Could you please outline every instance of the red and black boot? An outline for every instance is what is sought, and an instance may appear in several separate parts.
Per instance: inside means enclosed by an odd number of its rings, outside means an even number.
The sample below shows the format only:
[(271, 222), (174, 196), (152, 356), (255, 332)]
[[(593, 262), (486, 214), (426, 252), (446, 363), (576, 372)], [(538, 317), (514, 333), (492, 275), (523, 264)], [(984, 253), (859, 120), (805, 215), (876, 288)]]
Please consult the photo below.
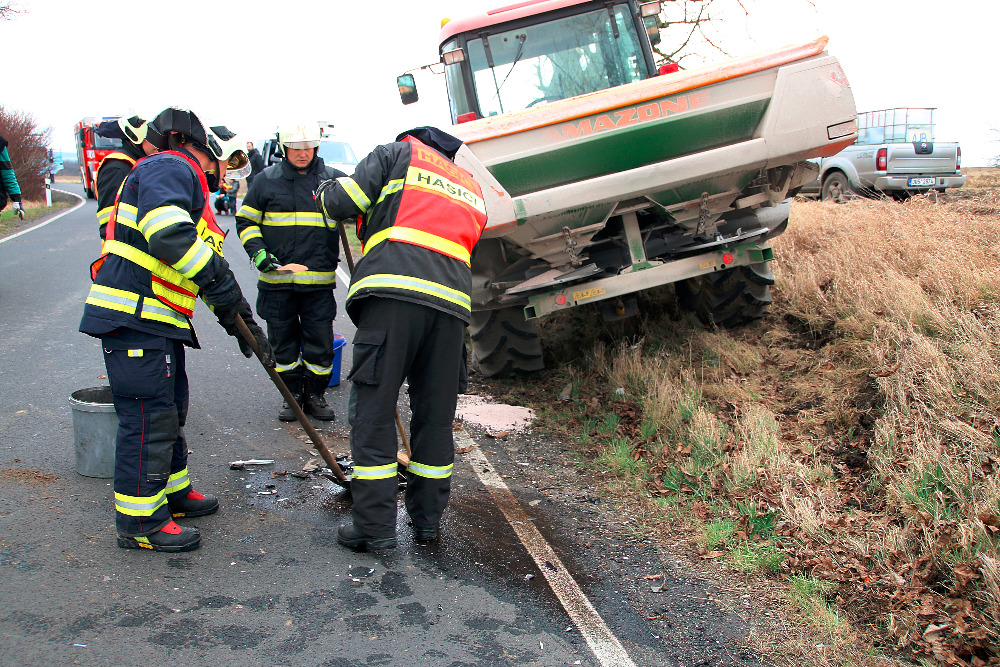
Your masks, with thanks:
[(197, 528), (180, 526), (175, 521), (169, 521), (163, 528), (156, 532), (146, 536), (124, 537), (119, 535), (116, 540), (119, 547), (127, 549), (145, 549), (166, 552), (181, 552), (197, 549), (200, 545), (200, 533)]
[(167, 496), (169, 509), (174, 518), (186, 518), (205, 516), (215, 513), (219, 507), (219, 502), (216, 496), (209, 494), (202, 494), (189, 487), (186, 493), (180, 492)]

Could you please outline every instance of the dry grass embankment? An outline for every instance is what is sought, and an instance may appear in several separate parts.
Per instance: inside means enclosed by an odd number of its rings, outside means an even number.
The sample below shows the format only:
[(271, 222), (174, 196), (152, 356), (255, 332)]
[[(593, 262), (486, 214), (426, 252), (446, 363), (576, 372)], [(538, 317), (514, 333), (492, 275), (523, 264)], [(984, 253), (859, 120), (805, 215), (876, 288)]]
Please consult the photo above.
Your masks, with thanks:
[[(566, 429), (582, 451), (599, 454), (601, 467), (620, 473), (617, 492), (643, 501), (647, 531), (681, 525), (697, 532), (693, 541), (704, 558), (726, 559), (736, 570), (763, 572), (782, 582), (802, 621), (823, 639), (824, 651), (777, 638), (771, 644), (775, 657), (791, 664), (882, 665), (893, 664), (1000, 665), (1000, 496), (997, 407), (1000, 403), (1000, 170), (984, 170), (945, 204), (918, 197), (906, 202), (858, 200), (843, 205), (796, 201), (787, 233), (774, 240), (775, 302), (763, 322), (734, 332), (705, 330), (677, 310), (671, 288), (644, 295), (644, 316), (629, 323), (603, 324), (581, 308), (544, 323), (541, 332), (551, 361), (562, 366), (535, 385), (507, 383), (501, 388), (535, 404), (542, 415), (542, 427)], [(556, 403), (554, 397), (566, 382), (574, 383), (573, 402)]]

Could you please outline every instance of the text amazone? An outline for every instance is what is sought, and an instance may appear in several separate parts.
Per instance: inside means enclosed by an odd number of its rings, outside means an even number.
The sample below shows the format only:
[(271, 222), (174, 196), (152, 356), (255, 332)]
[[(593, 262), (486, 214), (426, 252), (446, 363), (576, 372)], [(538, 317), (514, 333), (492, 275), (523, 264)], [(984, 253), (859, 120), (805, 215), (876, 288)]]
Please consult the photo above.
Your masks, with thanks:
[(608, 112), (595, 117), (585, 118), (579, 121), (563, 125), (559, 129), (563, 137), (569, 139), (592, 134), (649, 121), (672, 114), (676, 114), (706, 106), (710, 97), (707, 91), (695, 94), (680, 96), (674, 99), (666, 99), (655, 101), (642, 105)]

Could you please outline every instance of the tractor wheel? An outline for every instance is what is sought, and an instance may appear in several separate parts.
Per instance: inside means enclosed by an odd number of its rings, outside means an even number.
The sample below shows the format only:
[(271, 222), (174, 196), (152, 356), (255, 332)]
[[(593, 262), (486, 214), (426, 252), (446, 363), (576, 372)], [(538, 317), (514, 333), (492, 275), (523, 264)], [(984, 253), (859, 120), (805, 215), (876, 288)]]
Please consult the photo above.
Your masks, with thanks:
[(487, 378), (506, 377), (512, 374), (525, 374), (542, 370), (544, 366), (541, 347), (535, 322), (525, 320), (522, 309), (518, 307), (486, 311), (472, 312), (469, 329), (472, 346), (473, 365)]
[(741, 326), (763, 317), (766, 309), (772, 302), (770, 287), (775, 281), (767, 262), (742, 266), (689, 279), (677, 284), (677, 292), (681, 306), (696, 313), (703, 324), (730, 328)]

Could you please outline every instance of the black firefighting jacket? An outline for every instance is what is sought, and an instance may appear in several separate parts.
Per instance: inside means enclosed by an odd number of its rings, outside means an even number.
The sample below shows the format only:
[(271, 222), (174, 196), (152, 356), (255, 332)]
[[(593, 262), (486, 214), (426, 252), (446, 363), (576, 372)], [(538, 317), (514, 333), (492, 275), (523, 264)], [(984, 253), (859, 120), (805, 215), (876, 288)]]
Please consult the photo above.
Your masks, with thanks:
[(328, 228), (316, 207), (314, 199), (318, 184), (324, 180), (346, 176), (343, 172), (326, 166), (321, 158), (316, 157), (305, 173), (300, 174), (286, 160), (267, 168), (255, 179), (236, 215), (236, 227), (241, 242), (251, 261), (262, 249), (274, 256), (279, 265), (294, 263), (305, 265), (308, 271), (280, 275), (273, 271), (259, 272), (258, 290), (290, 289), (300, 291), (320, 289), (332, 289), (335, 285), (335, 272), (339, 259), (340, 240), (333, 219)]
[(106, 239), (106, 226), (110, 218), (118, 191), (120, 187), (138, 160), (146, 156), (141, 147), (125, 140), (122, 148), (110, 154), (103, 159), (98, 169), (95, 185), (97, 200), (97, 218), (99, 226), (99, 233), (102, 240)]
[(359, 163), (352, 177), (343, 177), (323, 189), (319, 202), (330, 219), (358, 217), (357, 234), (363, 245), (362, 257), (356, 261), (346, 308), (353, 321), (357, 324), (357, 304), (360, 299), (373, 295), (421, 303), (454, 315), (468, 323), (471, 313), (471, 254), (485, 227), (487, 216), (482, 190), (471, 174), (411, 135), (402, 140), (378, 147)]

